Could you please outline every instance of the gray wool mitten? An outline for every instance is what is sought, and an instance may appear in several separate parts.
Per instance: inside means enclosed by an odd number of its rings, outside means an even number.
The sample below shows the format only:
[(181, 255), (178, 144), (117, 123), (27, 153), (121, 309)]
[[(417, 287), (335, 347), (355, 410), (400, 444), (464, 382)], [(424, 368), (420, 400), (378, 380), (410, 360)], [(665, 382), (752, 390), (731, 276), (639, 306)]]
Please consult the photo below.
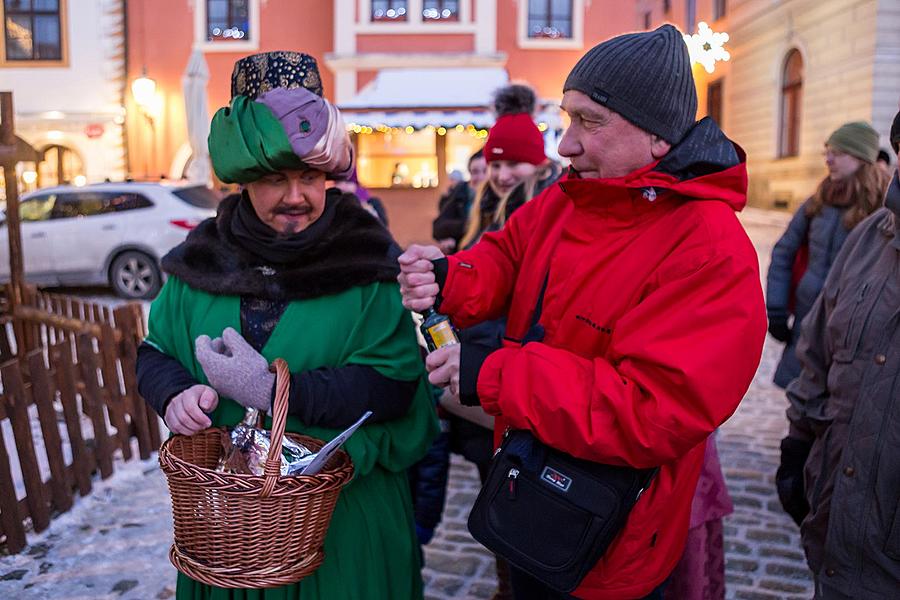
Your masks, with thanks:
[(264, 412), (271, 411), (272, 393), (276, 375), (270, 372), (267, 360), (259, 353), (233, 328), (225, 328), (221, 338), (210, 339), (207, 335), (199, 336), (195, 342), (195, 355), (212, 387), (221, 395), (230, 398), (245, 407), (258, 409)]

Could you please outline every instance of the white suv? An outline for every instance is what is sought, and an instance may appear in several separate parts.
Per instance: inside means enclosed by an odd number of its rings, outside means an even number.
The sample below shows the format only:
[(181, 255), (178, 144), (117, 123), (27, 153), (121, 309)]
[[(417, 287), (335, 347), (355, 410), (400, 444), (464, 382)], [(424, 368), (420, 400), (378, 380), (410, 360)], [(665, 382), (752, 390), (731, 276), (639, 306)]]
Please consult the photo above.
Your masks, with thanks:
[[(169, 250), (184, 240), (187, 234), (203, 220), (215, 215), (219, 197), (206, 187), (152, 183), (126, 182), (97, 184), (80, 187), (64, 186), (42, 189), (23, 196), (20, 203), (21, 229), (26, 280), (32, 283), (51, 286), (111, 285), (119, 296), (131, 299), (147, 299), (156, 296), (163, 282), (158, 262)], [(9, 280), (8, 233), (4, 217), (0, 232), (0, 279)]]

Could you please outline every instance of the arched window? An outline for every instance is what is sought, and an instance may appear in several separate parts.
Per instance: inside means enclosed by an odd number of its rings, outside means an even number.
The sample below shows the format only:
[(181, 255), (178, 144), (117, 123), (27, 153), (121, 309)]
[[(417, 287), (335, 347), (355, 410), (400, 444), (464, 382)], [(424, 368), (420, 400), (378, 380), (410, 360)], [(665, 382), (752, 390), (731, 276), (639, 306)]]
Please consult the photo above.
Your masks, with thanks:
[(798, 49), (793, 49), (788, 54), (785, 60), (782, 75), (779, 157), (790, 157), (799, 155), (803, 75), (803, 59)]
[(51, 145), (43, 150), (43, 160), (38, 166), (38, 187), (43, 187), (66, 184), (78, 183), (76, 177), (84, 175), (83, 163), (79, 155), (69, 148), (59, 145)]

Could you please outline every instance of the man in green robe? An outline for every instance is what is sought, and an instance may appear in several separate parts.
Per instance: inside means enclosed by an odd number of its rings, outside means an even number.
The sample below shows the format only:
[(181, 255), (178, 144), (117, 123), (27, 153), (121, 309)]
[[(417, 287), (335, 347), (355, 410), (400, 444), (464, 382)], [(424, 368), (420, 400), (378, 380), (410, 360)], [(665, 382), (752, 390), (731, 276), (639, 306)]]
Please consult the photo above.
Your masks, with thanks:
[(329, 440), (370, 409), (374, 416), (344, 444), (355, 468), (355, 478), (340, 494), (325, 541), (325, 561), (316, 572), (295, 585), (257, 590), (221, 589), (178, 575), (177, 599), (367, 599), (404, 600), (423, 596), (418, 550), (406, 470), (424, 455), (438, 430), (412, 321), (402, 304), (396, 278), (396, 247), (389, 233), (351, 196), (326, 187), (326, 178), (350, 171), (353, 155), (339, 111), (324, 99), (314, 58), (294, 52), (271, 52), (239, 60), (232, 78), (232, 102), (214, 116), (209, 142), (214, 170), (221, 181), (243, 184), (243, 193), (224, 199), (215, 218), (203, 222), (161, 264), (170, 277), (151, 307), (148, 338), (140, 348), (137, 367), (140, 392), (175, 434), (189, 435), (210, 426), (235, 426), (248, 408), (270, 411), (275, 381), (267, 366), (277, 357), (286, 360), (292, 372), (287, 430)]

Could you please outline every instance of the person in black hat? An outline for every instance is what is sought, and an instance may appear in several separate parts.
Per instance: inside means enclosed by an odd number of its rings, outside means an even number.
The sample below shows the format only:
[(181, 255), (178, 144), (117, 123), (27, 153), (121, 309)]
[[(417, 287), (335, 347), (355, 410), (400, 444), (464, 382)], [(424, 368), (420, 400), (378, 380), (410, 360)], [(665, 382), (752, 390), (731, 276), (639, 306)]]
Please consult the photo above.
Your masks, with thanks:
[[(697, 97), (686, 44), (678, 29), (666, 24), (654, 31), (625, 34), (600, 43), (580, 59), (565, 81), (562, 107), (571, 119), (558, 150), (572, 162), (568, 175), (516, 211), (499, 232), (486, 233), (473, 248), (445, 257), (436, 246), (412, 246), (399, 258), (404, 305), (416, 311), (435, 306), (461, 328), (505, 315), (508, 319), (502, 348), (492, 351), (465, 343), (438, 349), (427, 357), (431, 383), (458, 390), (463, 403), (478, 403), (495, 418), (495, 445), (506, 428), (530, 430), (541, 442), (576, 457), (600, 463), (660, 470), (603, 556), (572, 593), (576, 598), (662, 598), (662, 589), (682, 554), (690, 521), (692, 502), (709, 435), (733, 413), (750, 385), (761, 356), (766, 320), (756, 252), (734, 213), (746, 204), (747, 174), (744, 154), (709, 117), (696, 122)], [(546, 564), (560, 564), (568, 541), (537, 509), (522, 530), (546, 540)], [(515, 599), (552, 599), (569, 597), (516, 567), (512, 580)], [(543, 306), (537, 323), (531, 323), (537, 304)]]

